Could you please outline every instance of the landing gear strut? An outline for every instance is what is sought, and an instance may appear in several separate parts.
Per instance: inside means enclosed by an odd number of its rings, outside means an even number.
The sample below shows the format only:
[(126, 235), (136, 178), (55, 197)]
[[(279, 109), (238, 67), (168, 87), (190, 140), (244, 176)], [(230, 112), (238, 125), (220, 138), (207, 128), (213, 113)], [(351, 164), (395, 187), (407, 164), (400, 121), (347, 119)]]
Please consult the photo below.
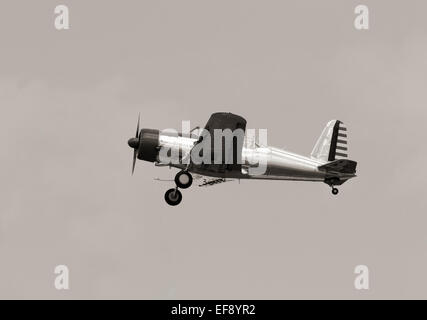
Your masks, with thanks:
[(182, 194), (179, 190), (178, 188), (184, 189), (189, 188), (192, 184), (193, 180), (192, 176), (188, 171), (184, 170), (177, 173), (174, 180), (176, 185), (176, 188), (169, 189), (165, 194), (165, 200), (169, 205), (174, 206), (178, 205), (182, 200)]
[(336, 178), (328, 178), (327, 180), (326, 178), (324, 182), (329, 185), (332, 189), (332, 191), (331, 189), (333, 195), (337, 195), (339, 192), (339, 190), (334, 186), (339, 185), (340, 185), (345, 181), (340, 181), (340, 179)]

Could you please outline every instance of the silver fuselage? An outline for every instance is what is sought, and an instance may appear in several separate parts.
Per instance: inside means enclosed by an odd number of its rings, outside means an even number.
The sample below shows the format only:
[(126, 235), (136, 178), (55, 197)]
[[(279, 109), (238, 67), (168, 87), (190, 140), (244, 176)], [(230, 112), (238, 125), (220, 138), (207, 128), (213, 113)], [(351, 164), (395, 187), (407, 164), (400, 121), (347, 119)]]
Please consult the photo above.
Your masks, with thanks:
[[(207, 170), (202, 166), (189, 166), (188, 171), (207, 176), (225, 178), (248, 179), (292, 180), (305, 181), (324, 181), (326, 176), (325, 171), (318, 170), (318, 167), (327, 163), (318, 160), (303, 156), (274, 147), (267, 146), (265, 147), (257, 147), (251, 148), (243, 147), (242, 152), (242, 169), (238, 171), (212, 172), (211, 170)], [(159, 134), (159, 148), (165, 148), (170, 149), (172, 154), (180, 154), (180, 159), (173, 159), (173, 162), (168, 164), (158, 161), (157, 165), (167, 165), (181, 169), (187, 168), (186, 164), (180, 163), (176, 160), (182, 160), (191, 150), (197, 141), (197, 139), (193, 137), (174, 136)], [(265, 170), (261, 170), (261, 173), (252, 174), (250, 168), (256, 167), (256, 162), (265, 164)], [(348, 179), (355, 175), (349, 175)]]

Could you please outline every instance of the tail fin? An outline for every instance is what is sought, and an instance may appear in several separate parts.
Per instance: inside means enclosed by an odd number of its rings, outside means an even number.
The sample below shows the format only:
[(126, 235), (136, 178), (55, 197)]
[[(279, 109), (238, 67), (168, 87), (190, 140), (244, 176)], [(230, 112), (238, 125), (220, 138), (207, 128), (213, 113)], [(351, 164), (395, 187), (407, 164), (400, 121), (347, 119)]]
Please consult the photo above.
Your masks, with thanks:
[(346, 159), (348, 157), (347, 134), (347, 129), (341, 121), (337, 120), (332, 120), (327, 124), (312, 151), (311, 156), (312, 158), (326, 162), (342, 159)]

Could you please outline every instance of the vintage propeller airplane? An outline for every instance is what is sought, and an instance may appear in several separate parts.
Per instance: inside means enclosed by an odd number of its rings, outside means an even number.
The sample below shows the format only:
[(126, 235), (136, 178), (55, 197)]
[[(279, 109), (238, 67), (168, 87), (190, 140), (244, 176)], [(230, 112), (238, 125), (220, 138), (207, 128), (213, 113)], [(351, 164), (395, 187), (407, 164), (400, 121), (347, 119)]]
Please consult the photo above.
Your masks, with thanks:
[[(135, 137), (128, 140), (128, 145), (134, 149), (132, 171), (132, 175), (135, 169), (136, 159), (154, 162), (156, 166), (168, 166), (180, 169), (174, 179), (176, 187), (169, 189), (165, 195), (166, 202), (172, 206), (178, 205), (182, 200), (182, 194), (179, 189), (189, 188), (193, 182), (193, 178), (202, 179), (200, 186), (208, 186), (228, 181), (234, 179), (249, 179), (311, 181), (324, 182), (332, 188), (332, 194), (338, 194), (337, 186), (342, 184), (351, 178), (355, 177), (357, 162), (348, 159), (347, 134), (347, 129), (341, 121), (335, 120), (328, 122), (313, 149), (310, 158), (273, 147), (256, 145), (251, 148), (242, 144), (246, 129), (246, 120), (238, 115), (222, 112), (212, 114), (201, 134), (196, 136), (192, 134), (194, 128), (189, 135), (179, 134), (172, 134), (154, 129), (139, 129), (140, 123), (139, 117)], [(231, 143), (223, 143), (224, 137), (214, 135), (217, 130), (223, 131), (227, 130), (233, 134)], [(173, 161), (165, 161), (165, 149), (167, 154)], [(202, 161), (195, 161), (195, 156), (202, 157)], [(254, 170), (264, 164), (263, 170)], [(220, 138), (222, 143), (217, 144)], [(209, 153), (206, 147), (210, 147)]]

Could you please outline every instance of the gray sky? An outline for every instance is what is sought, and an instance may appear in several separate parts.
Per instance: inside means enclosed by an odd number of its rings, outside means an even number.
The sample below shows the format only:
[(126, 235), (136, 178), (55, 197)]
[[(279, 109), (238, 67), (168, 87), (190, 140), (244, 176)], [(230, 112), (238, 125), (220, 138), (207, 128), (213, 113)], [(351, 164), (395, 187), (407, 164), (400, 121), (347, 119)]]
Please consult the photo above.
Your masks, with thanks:
[[(0, 153), (2, 165), (0, 169), (0, 298), (251, 298), (255, 299), (316, 298), (427, 298), (426, 204), (425, 193), (427, 74), (427, 5), (426, 1), (365, 1), (370, 10), (370, 31), (355, 31), (353, 10), (360, 1), (276, 1), (244, 0), (188, 1), (2, 1), (0, 5)], [(328, 120), (341, 119), (349, 129), (349, 156), (358, 162), (358, 177), (342, 186), (338, 197), (333, 197), (327, 185), (314, 183), (245, 181), (204, 188), (193, 187), (183, 191), (184, 201), (173, 209), (164, 202), (163, 194), (173, 183), (152, 181), (157, 177), (172, 179), (176, 171), (138, 162), (135, 176), (130, 176), (132, 153), (125, 141), (134, 134), (138, 112), (142, 115), (143, 128), (179, 128), (182, 120), (191, 120), (193, 126), (204, 125), (212, 112), (229, 111), (246, 117), (249, 128), (267, 128), (269, 144), (308, 155)], [(57, 4), (69, 4), (71, 30), (55, 31), (53, 10)], [(369, 266), (371, 290), (362, 292), (354, 290), (354, 266), (361, 264)], [(54, 287), (54, 266), (65, 263), (70, 269), (70, 291), (57, 291)]]

